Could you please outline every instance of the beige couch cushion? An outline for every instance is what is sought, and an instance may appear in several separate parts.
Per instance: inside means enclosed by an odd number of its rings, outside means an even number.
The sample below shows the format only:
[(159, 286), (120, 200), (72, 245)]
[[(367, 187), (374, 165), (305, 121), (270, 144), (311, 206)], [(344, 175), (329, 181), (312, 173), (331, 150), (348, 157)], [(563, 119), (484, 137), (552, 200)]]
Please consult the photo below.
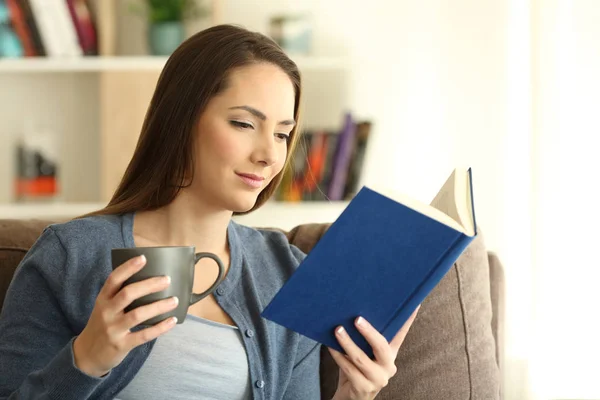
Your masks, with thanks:
[(16, 220), (0, 219), (0, 311), (4, 301), (4, 297), (13, 275), (15, 269), (28, 250), (38, 237), (44, 228), (50, 222), (37, 220)]

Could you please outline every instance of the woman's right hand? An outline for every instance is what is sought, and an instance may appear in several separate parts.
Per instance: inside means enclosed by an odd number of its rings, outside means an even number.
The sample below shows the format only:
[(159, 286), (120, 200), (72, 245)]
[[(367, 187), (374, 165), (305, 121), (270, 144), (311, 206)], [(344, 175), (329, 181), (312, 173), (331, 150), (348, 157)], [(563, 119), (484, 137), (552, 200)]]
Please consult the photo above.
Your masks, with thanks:
[(170, 285), (170, 277), (155, 277), (127, 285), (121, 289), (124, 282), (134, 274), (143, 268), (146, 262), (145, 256), (139, 256), (129, 260), (118, 267), (110, 274), (99, 294), (87, 325), (75, 340), (73, 346), (74, 357), (76, 366), (85, 373), (91, 376), (101, 377), (120, 364), (130, 351), (134, 348), (156, 338), (165, 333), (175, 326), (176, 318), (169, 318), (154, 326), (145, 328), (136, 332), (131, 332), (130, 329), (151, 318), (169, 311), (177, 306), (178, 300), (173, 297), (154, 302), (137, 308), (126, 313), (124, 309), (135, 300), (146, 295), (164, 290)]

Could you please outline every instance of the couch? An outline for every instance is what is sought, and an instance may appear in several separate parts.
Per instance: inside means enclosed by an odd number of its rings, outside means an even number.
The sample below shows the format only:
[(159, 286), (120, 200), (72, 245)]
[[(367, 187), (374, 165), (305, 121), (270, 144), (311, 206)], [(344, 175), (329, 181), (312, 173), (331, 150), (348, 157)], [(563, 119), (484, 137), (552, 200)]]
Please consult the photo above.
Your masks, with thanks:
[[(384, 400), (399, 399), (426, 400), (492, 400), (501, 398), (502, 367), (504, 280), (503, 268), (497, 256), (486, 249), (481, 232), (438, 285), (424, 301), (418, 315), (401, 348), (397, 358), (397, 373), (376, 399)], [(0, 308), (14, 272), (20, 261), (44, 228), (51, 221), (0, 219)], [(298, 226), (286, 233), (289, 241), (308, 253), (327, 228), (328, 224), (306, 224)], [(323, 399), (330, 399), (336, 389), (338, 373), (337, 366), (327, 351), (323, 349), (321, 356), (321, 382)]]

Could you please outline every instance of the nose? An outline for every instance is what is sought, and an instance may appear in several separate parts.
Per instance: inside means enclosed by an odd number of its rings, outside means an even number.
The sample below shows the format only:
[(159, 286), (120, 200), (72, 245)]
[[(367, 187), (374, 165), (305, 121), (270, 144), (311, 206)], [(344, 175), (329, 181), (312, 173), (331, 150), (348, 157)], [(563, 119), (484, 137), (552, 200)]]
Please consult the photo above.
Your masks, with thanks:
[(257, 142), (254, 152), (252, 154), (252, 162), (266, 166), (271, 166), (275, 164), (278, 160), (277, 144), (275, 141), (274, 135), (270, 134), (261, 135), (261, 138)]

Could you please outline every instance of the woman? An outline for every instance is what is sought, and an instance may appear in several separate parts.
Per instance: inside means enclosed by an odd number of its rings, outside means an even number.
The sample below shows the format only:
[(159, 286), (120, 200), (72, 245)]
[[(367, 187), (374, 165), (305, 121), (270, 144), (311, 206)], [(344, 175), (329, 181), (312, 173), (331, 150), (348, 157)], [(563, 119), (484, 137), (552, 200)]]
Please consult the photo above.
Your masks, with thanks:
[[(304, 254), (286, 240), (284, 234), (240, 226), (231, 220), (232, 215), (250, 212), (268, 201), (278, 184), (289, 156), (297, 142), (301, 85), (298, 68), (269, 38), (234, 26), (222, 25), (200, 32), (183, 43), (169, 59), (158, 81), (133, 158), (108, 207), (85, 217), (47, 227), (21, 263), (9, 288), (0, 322), (0, 398), (119, 399), (179, 398), (268, 399), (319, 399), (319, 344), (260, 317), (260, 312), (297, 267)], [(170, 283), (163, 278), (152, 278), (120, 289), (126, 279), (144, 266), (144, 257), (135, 258), (112, 270), (110, 248), (185, 245), (220, 256), (227, 270), (217, 292), (190, 307), (185, 324), (176, 325), (173, 318), (143, 329), (132, 329), (145, 320), (175, 308), (178, 299), (164, 299), (128, 313), (123, 310), (136, 298), (165, 289)], [(394, 361), (412, 318), (390, 344), (364, 320), (357, 326), (375, 349), (375, 360), (369, 359), (342, 330), (335, 332), (347, 356), (329, 349), (341, 372), (335, 399), (373, 399), (396, 371)], [(200, 261), (193, 286), (196, 293), (205, 290), (215, 278), (216, 267)]]

